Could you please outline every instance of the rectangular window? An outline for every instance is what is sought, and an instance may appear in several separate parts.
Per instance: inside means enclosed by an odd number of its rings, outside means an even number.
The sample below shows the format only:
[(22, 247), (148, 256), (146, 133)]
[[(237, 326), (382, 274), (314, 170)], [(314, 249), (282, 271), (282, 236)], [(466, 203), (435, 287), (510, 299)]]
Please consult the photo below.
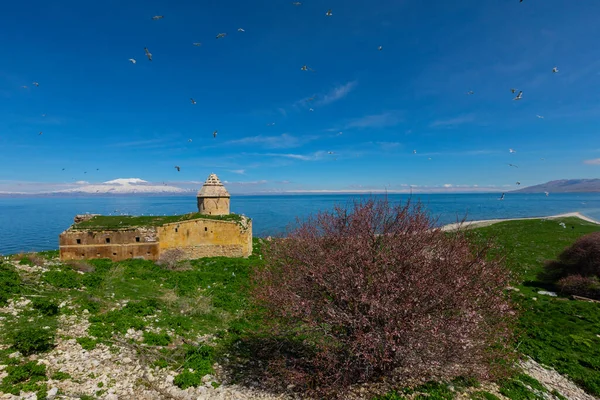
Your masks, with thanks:
[(106, 243), (110, 243), (110, 238), (107, 238), (105, 239)]
[(136, 237), (136, 242), (140, 242), (140, 237)]
[(76, 239), (76, 243), (79, 244), (81, 244), (81, 239)]

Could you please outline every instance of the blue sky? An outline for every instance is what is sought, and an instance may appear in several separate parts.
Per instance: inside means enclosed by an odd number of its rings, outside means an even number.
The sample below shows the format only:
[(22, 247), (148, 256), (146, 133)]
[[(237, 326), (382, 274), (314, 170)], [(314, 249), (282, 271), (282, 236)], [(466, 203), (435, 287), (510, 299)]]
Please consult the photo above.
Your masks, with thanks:
[[(299, 7), (288, 1), (220, 1), (162, 0), (116, 1), (28, 0), (6, 3), (0, 16), (0, 192), (70, 187), (76, 181), (95, 183), (120, 178), (135, 178), (195, 188), (213, 171), (235, 192), (336, 190), (406, 190), (408, 185), (451, 190), (503, 190), (564, 178), (594, 178), (600, 169), (600, 54), (598, 50), (600, 3), (596, 0), (417, 1), (302, 0)], [(522, 100), (514, 101), (510, 88), (524, 91)], [(144, 46), (154, 55), (152, 63), (145, 57)], [(305, 64), (315, 71), (300, 71)]]

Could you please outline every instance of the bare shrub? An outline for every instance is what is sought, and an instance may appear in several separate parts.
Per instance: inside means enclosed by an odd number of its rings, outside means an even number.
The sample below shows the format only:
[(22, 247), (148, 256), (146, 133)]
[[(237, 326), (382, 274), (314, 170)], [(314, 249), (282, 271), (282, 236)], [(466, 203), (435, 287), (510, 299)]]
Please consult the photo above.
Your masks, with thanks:
[(600, 232), (595, 232), (581, 237), (559, 255), (557, 260), (550, 261), (546, 263), (544, 270), (540, 275), (540, 279), (547, 282), (556, 282), (561, 279), (571, 275), (579, 275), (583, 277), (596, 277), (600, 278)]
[(172, 249), (168, 249), (161, 253), (159, 258), (157, 262), (158, 265), (168, 270), (174, 270), (178, 269), (178, 263), (184, 259), (185, 259), (185, 252), (181, 249), (176, 248)]
[(592, 277), (588, 276), (586, 277), (579, 275), (570, 275), (559, 280), (556, 284), (560, 292), (569, 295), (576, 295), (590, 298), (600, 300), (600, 282), (597, 277)]
[(511, 357), (512, 331), (516, 315), (503, 289), (510, 283), (509, 273), (500, 260), (487, 254), (491, 244), (470, 242), (468, 233), (462, 229), (447, 234), (435, 227), (420, 203), (391, 206), (387, 199), (355, 202), (353, 209), (337, 206), (333, 212), (323, 212), (301, 224), (284, 239), (276, 239), (265, 243), (265, 264), (254, 272), (252, 293), (254, 300), (268, 312), (265, 325), (285, 342), (293, 341), (293, 351), (283, 345), (269, 348), (265, 381), (281, 381), (300, 390), (326, 397), (340, 396), (349, 385), (385, 379), (400, 382), (428, 379), (451, 379), (460, 375), (486, 379), (503, 375)]
[(78, 260), (73, 260), (75, 261), (69, 261), (65, 264), (67, 265), (72, 269), (76, 271), (87, 273), (91, 273), (95, 271), (95, 267), (87, 262)]

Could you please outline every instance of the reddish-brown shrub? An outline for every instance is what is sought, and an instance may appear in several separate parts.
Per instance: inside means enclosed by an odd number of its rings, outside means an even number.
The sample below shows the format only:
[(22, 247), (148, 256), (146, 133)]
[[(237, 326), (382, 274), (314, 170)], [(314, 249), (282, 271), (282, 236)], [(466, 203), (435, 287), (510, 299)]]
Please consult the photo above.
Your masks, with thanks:
[(179, 262), (185, 259), (185, 253), (182, 249), (176, 248), (172, 248), (174, 249), (169, 249), (162, 252), (156, 264), (168, 270), (176, 270)]
[(253, 274), (253, 297), (266, 310), (269, 329), (286, 337), (300, 338), (311, 351), (304, 354), (282, 352), (279, 361), (272, 354), (269, 373), (303, 390), (312, 390), (330, 397), (352, 384), (387, 378), (399, 380), (450, 378), (462, 375), (486, 379), (502, 371), (501, 365), (508, 365), (515, 314), (503, 290), (509, 283), (509, 274), (500, 261), (488, 256), (488, 245), (472, 243), (463, 229), (447, 234), (436, 228), (420, 204), (390, 205), (388, 199), (355, 203), (353, 208), (336, 207), (333, 212), (323, 212), (301, 224), (286, 238), (265, 242), (265, 264)]
[(560, 292), (569, 295), (576, 295), (600, 300), (600, 281), (596, 277), (576, 275), (570, 275), (559, 280), (556, 284)]
[(558, 256), (558, 260), (551, 261), (546, 264), (544, 270), (540, 275), (540, 279), (547, 282), (555, 282), (570, 275), (580, 275), (584, 277), (600, 277), (600, 232), (594, 232), (581, 237), (576, 240), (574, 244), (567, 248)]

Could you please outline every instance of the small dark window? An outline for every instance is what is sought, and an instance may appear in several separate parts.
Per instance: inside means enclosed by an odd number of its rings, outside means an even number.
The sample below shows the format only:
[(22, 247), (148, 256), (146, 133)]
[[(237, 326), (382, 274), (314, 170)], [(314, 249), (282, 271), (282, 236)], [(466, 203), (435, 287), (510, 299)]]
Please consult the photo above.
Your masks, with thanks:
[(178, 228), (175, 228), (175, 232), (177, 233), (178, 232)]
[(136, 237), (136, 242), (140, 242), (140, 237)]
[(107, 238), (105, 239), (106, 243), (110, 243), (110, 238)]
[(81, 239), (76, 239), (77, 244), (81, 244)]
[(147, 252), (147, 255), (150, 255), (150, 252)]
[(115, 252), (113, 252), (113, 256), (116, 256), (118, 254)]
[(205, 232), (209, 230), (207, 229), (209, 228), (205, 227)]

